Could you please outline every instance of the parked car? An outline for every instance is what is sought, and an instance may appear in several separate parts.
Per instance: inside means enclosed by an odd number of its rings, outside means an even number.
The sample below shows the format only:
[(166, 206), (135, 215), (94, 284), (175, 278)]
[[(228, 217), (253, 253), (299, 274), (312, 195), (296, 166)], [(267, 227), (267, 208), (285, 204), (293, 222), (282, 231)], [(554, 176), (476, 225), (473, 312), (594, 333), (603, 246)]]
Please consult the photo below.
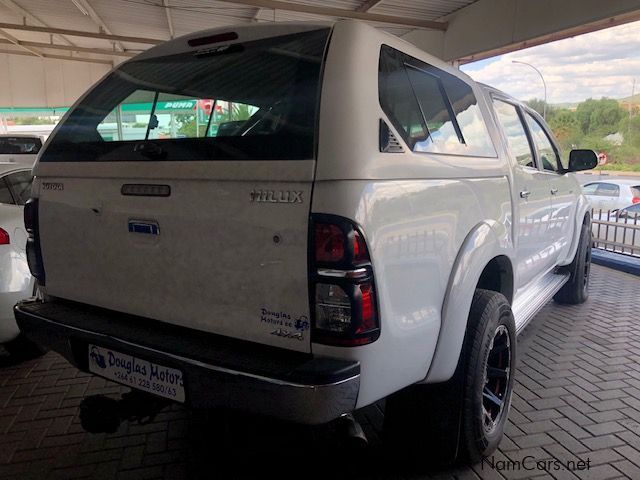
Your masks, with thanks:
[(640, 180), (611, 179), (604, 181), (596, 181), (587, 183), (582, 186), (583, 192), (590, 202), (593, 208), (599, 210), (611, 210), (623, 208), (630, 204), (640, 203)]
[(24, 226), (23, 217), (23, 207), (31, 192), (32, 176), (30, 170), (13, 163), (0, 163), (0, 343), (10, 354), (19, 356), (32, 353), (35, 347), (26, 340), (20, 333), (13, 312), (13, 306), (20, 300), (33, 294), (34, 280), (30, 273), (26, 256), (27, 233)]
[(622, 209), (617, 211), (616, 216), (619, 219), (626, 219), (635, 220), (640, 214), (640, 203), (636, 203), (626, 207)]
[(35, 162), (37, 154), (42, 146), (42, 140), (39, 136), (22, 134), (0, 134), (0, 163), (18, 163), (27, 166), (32, 167)]
[(592, 227), (594, 242), (594, 246), (617, 252), (640, 256), (640, 202), (621, 209), (608, 211), (598, 210), (593, 210), (593, 223)]
[[(501, 438), (511, 402), (516, 360), (516, 335), (552, 297), (562, 303), (583, 303), (588, 296), (591, 210), (571, 172), (595, 167), (596, 153), (578, 149), (563, 159), (544, 119), (524, 104), (495, 89), (475, 83), (467, 75), (398, 38), (356, 21), (339, 21), (330, 26), (288, 23), (261, 24), (197, 32), (155, 47), (122, 64), (84, 95), (57, 127), (36, 164), (33, 194), (25, 209), (30, 267), (40, 286), (40, 299), (21, 302), (14, 308), (20, 327), (33, 339), (51, 347), (81, 369), (151, 394), (199, 408), (227, 407), (307, 424), (326, 423), (386, 397), (385, 437), (403, 451), (452, 461), (456, 456), (474, 462), (495, 450)], [(159, 107), (183, 100), (220, 99), (247, 113), (244, 124), (213, 136), (206, 119), (173, 133)], [(103, 122), (117, 122), (117, 112), (145, 108), (158, 113), (136, 141), (99, 133)], [(90, 396), (83, 404), (84, 426), (92, 431), (114, 429), (98, 420), (122, 418), (106, 412), (105, 401)], [(167, 138), (151, 140), (153, 128), (165, 128)], [(150, 412), (154, 402), (140, 402)]]
[(593, 214), (593, 219), (607, 219), (620, 220), (628, 222), (633, 223), (636, 217), (640, 216), (640, 203), (636, 203), (620, 209), (606, 210), (600, 210), (594, 209)]

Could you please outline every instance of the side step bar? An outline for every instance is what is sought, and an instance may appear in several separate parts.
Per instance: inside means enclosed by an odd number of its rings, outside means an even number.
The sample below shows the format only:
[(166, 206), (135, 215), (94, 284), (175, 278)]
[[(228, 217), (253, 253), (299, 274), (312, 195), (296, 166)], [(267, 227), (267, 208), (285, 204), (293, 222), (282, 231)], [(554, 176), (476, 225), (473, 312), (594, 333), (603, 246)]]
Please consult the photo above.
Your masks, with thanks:
[(555, 294), (569, 279), (569, 273), (556, 273), (552, 271), (543, 276), (528, 287), (526, 291), (515, 299), (512, 306), (516, 327), (516, 332), (518, 335), (544, 306), (547, 302), (551, 300)]

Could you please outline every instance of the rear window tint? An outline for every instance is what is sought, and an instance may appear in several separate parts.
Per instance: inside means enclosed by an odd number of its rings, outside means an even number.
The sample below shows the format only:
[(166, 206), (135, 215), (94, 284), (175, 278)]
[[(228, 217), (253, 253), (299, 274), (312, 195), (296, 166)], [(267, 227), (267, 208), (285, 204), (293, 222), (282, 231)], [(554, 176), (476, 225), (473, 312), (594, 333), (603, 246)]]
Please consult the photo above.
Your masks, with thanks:
[(521, 167), (537, 168), (531, 146), (523, 124), (517, 108), (511, 104), (494, 98), (493, 102), (498, 121), (504, 132), (510, 151), (515, 159)]
[(636, 198), (640, 198), (640, 186), (632, 186), (631, 189), (632, 196)]
[(603, 196), (609, 196), (618, 197), (620, 193), (620, 187), (617, 185), (609, 183), (600, 183), (596, 191), (596, 195)]
[(620, 186), (611, 183), (599, 182), (595, 182), (593, 183), (587, 184), (582, 187), (582, 190), (585, 195), (600, 196), (611, 196), (615, 197), (619, 196), (620, 192)]
[(5, 177), (0, 177), (0, 203), (5, 204), (15, 204), (10, 190), (6, 182)]
[(42, 143), (40, 139), (36, 137), (0, 137), (0, 154), (37, 154), (42, 146)]
[(582, 190), (585, 195), (602, 196), (619, 196), (620, 190), (619, 186), (611, 183), (596, 182), (594, 183), (587, 184), (582, 187)]
[(560, 167), (560, 160), (555, 148), (549, 136), (537, 120), (530, 113), (526, 112), (525, 115), (531, 136), (537, 151), (539, 165), (541, 163), (544, 170), (557, 172)]
[(391, 122), (404, 138), (413, 151), (474, 156), (495, 157), (496, 153), (485, 124), (473, 91), (467, 83), (457, 77), (405, 54), (384, 44), (381, 48), (379, 67), (379, 97), (381, 106)]
[(631, 213), (635, 215), (640, 214), (640, 204), (635, 204), (635, 205), (625, 208), (624, 211)]
[(190, 52), (138, 60), (134, 59), (122, 65), (92, 90), (68, 115), (54, 135), (40, 161), (48, 161), (235, 160), (308, 159), (314, 157), (317, 106), (319, 95), (320, 73), (330, 29), (321, 29), (236, 44), (222, 48), (205, 47)]
[(17, 205), (24, 205), (31, 195), (32, 175), (30, 171), (19, 171), (11, 174), (5, 177), (7, 182), (13, 192)]

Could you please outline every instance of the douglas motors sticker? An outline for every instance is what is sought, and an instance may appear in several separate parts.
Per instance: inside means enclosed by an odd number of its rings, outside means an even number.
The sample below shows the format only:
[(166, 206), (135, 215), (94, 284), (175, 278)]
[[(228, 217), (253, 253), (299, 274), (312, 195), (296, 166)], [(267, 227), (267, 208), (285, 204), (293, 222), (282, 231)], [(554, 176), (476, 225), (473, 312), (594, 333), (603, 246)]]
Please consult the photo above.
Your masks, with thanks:
[(310, 323), (308, 317), (304, 315), (299, 316), (295, 316), (283, 311), (273, 311), (263, 307), (260, 312), (260, 322), (274, 327), (270, 333), (272, 335), (300, 341), (304, 341), (304, 332), (310, 328)]

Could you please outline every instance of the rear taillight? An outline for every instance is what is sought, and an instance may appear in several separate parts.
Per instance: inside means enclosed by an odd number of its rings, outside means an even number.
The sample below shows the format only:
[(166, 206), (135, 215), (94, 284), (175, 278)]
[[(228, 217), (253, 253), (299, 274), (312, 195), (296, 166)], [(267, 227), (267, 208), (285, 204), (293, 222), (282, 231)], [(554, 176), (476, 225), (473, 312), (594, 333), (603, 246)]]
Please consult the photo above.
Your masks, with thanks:
[(317, 223), (314, 229), (314, 242), (315, 260), (318, 262), (338, 262), (344, 259), (345, 253), (345, 238), (343, 232), (338, 226), (324, 223)]
[(10, 244), (10, 239), (9, 235), (7, 231), (1, 228), (0, 229), (0, 245), (6, 245)]
[(640, 197), (635, 197), (635, 195), (632, 199), (632, 203), (635, 204), (640, 203)]
[(31, 273), (38, 281), (41, 285), (45, 285), (45, 275), (40, 244), (39, 229), (38, 206), (39, 204), (38, 199), (31, 198), (25, 203), (24, 212), (24, 219), (25, 225), (28, 235), (26, 249), (28, 263)]
[(355, 229), (353, 233), (354, 236), (352, 241), (353, 257), (356, 262), (369, 261), (368, 252), (363, 236)]
[(369, 252), (363, 235), (353, 223), (341, 217), (330, 215), (312, 215), (311, 223), (312, 235), (310, 266), (311, 271), (310, 290), (313, 320), (312, 342), (342, 346), (356, 346), (371, 343), (379, 337), (380, 329), (373, 273)]

